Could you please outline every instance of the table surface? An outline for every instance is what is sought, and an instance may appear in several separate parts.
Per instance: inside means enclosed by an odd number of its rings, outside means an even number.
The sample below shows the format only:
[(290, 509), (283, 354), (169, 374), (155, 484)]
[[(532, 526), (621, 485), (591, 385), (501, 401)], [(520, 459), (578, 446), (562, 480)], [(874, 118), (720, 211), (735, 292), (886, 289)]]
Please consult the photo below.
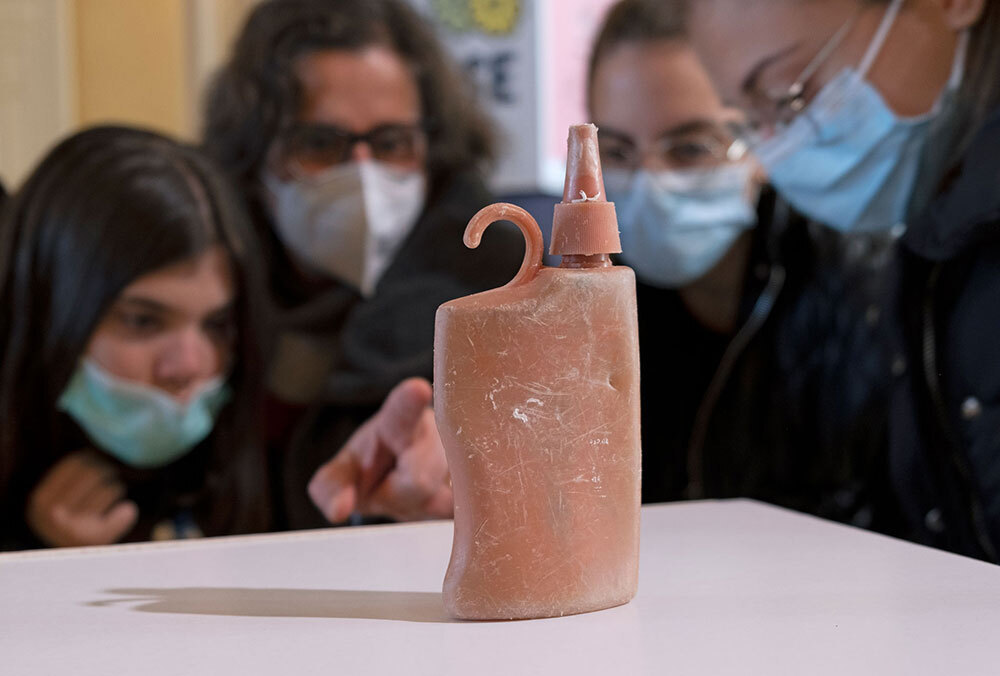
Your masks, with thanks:
[(451, 522), (320, 530), (297, 533), (0, 555), (0, 672), (13, 675), (304, 674), (601, 674), (999, 674), (1000, 660), (995, 644), (1000, 628), (1000, 568), (749, 501), (679, 503), (643, 508), (640, 592), (632, 603), (612, 610), (547, 620), (479, 623), (450, 622), (442, 610), (440, 586), (451, 548)]

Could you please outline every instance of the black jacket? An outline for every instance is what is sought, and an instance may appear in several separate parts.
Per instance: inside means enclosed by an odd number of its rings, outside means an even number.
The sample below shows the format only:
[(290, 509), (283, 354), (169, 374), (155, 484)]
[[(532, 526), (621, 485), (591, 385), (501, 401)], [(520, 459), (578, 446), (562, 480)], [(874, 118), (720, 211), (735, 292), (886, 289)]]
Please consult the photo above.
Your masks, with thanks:
[[(206, 441), (172, 464), (156, 469), (140, 469), (128, 467), (110, 455), (94, 450), (115, 468), (116, 477), (125, 487), (125, 497), (138, 507), (139, 517), (132, 529), (122, 538), (121, 542), (140, 542), (155, 539), (172, 539), (205, 535), (235, 535), (235, 530), (219, 529), (220, 512), (228, 510), (232, 502), (212, 494), (230, 478), (212, 470), (210, 466), (211, 444)], [(30, 494), (52, 468), (29, 461), (13, 477), (6, 495), (0, 493), (0, 551), (42, 548), (49, 546), (30, 528), (27, 519), (27, 507)], [(62, 457), (82, 449), (94, 449), (95, 445), (67, 414), (57, 416), (55, 434)], [(259, 468), (256, 463), (250, 466), (259, 473)], [(268, 528), (268, 523), (261, 523), (259, 528)], [(266, 500), (266, 494), (259, 494), (260, 500)]]
[(378, 284), (373, 297), (364, 300), (356, 291), (339, 284), (283, 312), (281, 331), (313, 333), (328, 339), (334, 359), (321, 394), (293, 429), (289, 442), (281, 451), (276, 470), (282, 478), (285, 526), (299, 528), (324, 525), (322, 516), (310, 502), (306, 492), (308, 481), (319, 466), (330, 459), (352, 434), (381, 404), (393, 386), (410, 376), (432, 377), (434, 318), (438, 306), (446, 301), (506, 284), (516, 273), (524, 254), (523, 236), (510, 224), (496, 224), (487, 231), (479, 248), (471, 251), (462, 244), (465, 227), (479, 209), (494, 201), (478, 177), (469, 174), (460, 176), (437, 197), (430, 199), (425, 211)]
[(893, 484), (914, 540), (998, 563), (1000, 544), (1000, 110), (994, 112), (975, 137), (958, 170), (927, 210), (911, 223), (901, 242), (897, 294), (900, 328), (894, 341), (899, 375), (892, 392), (890, 462)]
[(712, 334), (690, 316), (675, 292), (638, 284), (643, 420), (643, 499), (647, 502), (693, 497), (749, 497), (865, 526), (873, 526), (871, 485), (883, 482), (880, 459), (884, 457), (887, 368), (884, 332), (884, 291), (875, 272), (883, 269), (891, 251), (888, 240), (845, 239), (830, 230), (806, 223), (768, 190), (761, 199), (740, 312), (739, 330), (732, 335)]

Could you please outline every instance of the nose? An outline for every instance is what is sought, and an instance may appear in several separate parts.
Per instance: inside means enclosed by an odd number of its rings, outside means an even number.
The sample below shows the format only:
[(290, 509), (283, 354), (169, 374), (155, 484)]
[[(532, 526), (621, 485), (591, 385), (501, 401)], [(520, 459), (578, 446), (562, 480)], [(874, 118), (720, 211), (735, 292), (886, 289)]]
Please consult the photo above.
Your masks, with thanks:
[(171, 336), (157, 360), (154, 376), (158, 387), (183, 403), (187, 402), (198, 386), (218, 374), (219, 368), (219, 356), (212, 342), (199, 327), (188, 327)]
[(640, 168), (652, 172), (666, 170), (672, 168), (659, 153), (652, 149), (645, 149), (641, 159)]
[(370, 160), (372, 159), (373, 155), (371, 147), (366, 141), (356, 141), (351, 150), (351, 160), (355, 162)]

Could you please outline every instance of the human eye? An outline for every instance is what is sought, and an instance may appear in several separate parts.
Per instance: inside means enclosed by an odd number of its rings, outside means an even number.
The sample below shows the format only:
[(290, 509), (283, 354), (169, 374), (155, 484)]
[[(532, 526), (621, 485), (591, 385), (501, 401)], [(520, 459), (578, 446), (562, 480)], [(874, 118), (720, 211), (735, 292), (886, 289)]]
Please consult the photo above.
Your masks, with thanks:
[(620, 147), (613, 147), (609, 149), (606, 149), (602, 152), (603, 158), (613, 163), (626, 163), (632, 154), (626, 148)]
[(302, 141), (302, 149), (307, 152), (320, 153), (327, 153), (342, 147), (343, 141), (341, 135), (330, 133), (326, 133), (317, 131), (306, 136)]
[(162, 316), (152, 311), (128, 309), (119, 309), (115, 314), (115, 318), (120, 327), (128, 334), (137, 337), (146, 337), (154, 335), (165, 328), (165, 322)]
[(630, 167), (634, 161), (635, 155), (635, 149), (629, 144), (613, 140), (601, 141), (600, 150), (602, 165), (606, 168), (613, 168)]
[(236, 323), (234, 313), (230, 308), (210, 315), (203, 323), (203, 328), (206, 334), (218, 343), (227, 344), (231, 343), (234, 339), (236, 334)]
[(721, 151), (722, 145), (714, 139), (706, 138), (689, 137), (674, 140), (665, 146), (664, 151), (665, 155), (664, 160), (667, 165), (682, 168), (706, 166), (716, 164), (724, 160)]
[(370, 135), (370, 142), (373, 152), (378, 159), (385, 160), (407, 160), (412, 158), (415, 152), (419, 132), (416, 128), (400, 127), (385, 127), (377, 130)]
[(349, 134), (343, 131), (333, 127), (306, 126), (295, 129), (289, 135), (285, 142), (285, 155), (286, 159), (310, 170), (328, 167), (343, 161), (349, 146)]

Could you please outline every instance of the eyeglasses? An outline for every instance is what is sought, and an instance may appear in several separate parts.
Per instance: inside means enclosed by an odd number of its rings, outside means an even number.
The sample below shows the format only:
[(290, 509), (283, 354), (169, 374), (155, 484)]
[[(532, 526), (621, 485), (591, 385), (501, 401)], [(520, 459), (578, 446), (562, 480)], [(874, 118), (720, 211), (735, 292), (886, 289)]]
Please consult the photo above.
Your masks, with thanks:
[(359, 143), (365, 143), (370, 149), (374, 159), (386, 163), (405, 166), (420, 162), (423, 158), (427, 143), (424, 127), (418, 124), (390, 124), (378, 126), (363, 134), (358, 134), (330, 125), (307, 124), (293, 126), (281, 139), (280, 152), (283, 160), (293, 169), (308, 174), (313, 174), (350, 160), (355, 146)]
[(670, 169), (708, 169), (740, 161), (746, 156), (747, 144), (734, 135), (725, 125), (708, 125), (689, 130), (664, 135), (645, 148), (641, 148), (628, 136), (612, 131), (598, 130), (598, 137), (603, 169), (622, 169), (632, 171), (639, 169), (650, 156), (654, 156), (661, 166)]
[(821, 67), (825, 65), (844, 41), (859, 19), (866, 6), (861, 4), (847, 21), (836, 31), (788, 88), (777, 93), (760, 91), (751, 89), (748, 93), (751, 120), (737, 132), (742, 138), (749, 138), (751, 145), (762, 137), (765, 132), (778, 130), (787, 126), (805, 109), (808, 103), (807, 93), (809, 84)]

